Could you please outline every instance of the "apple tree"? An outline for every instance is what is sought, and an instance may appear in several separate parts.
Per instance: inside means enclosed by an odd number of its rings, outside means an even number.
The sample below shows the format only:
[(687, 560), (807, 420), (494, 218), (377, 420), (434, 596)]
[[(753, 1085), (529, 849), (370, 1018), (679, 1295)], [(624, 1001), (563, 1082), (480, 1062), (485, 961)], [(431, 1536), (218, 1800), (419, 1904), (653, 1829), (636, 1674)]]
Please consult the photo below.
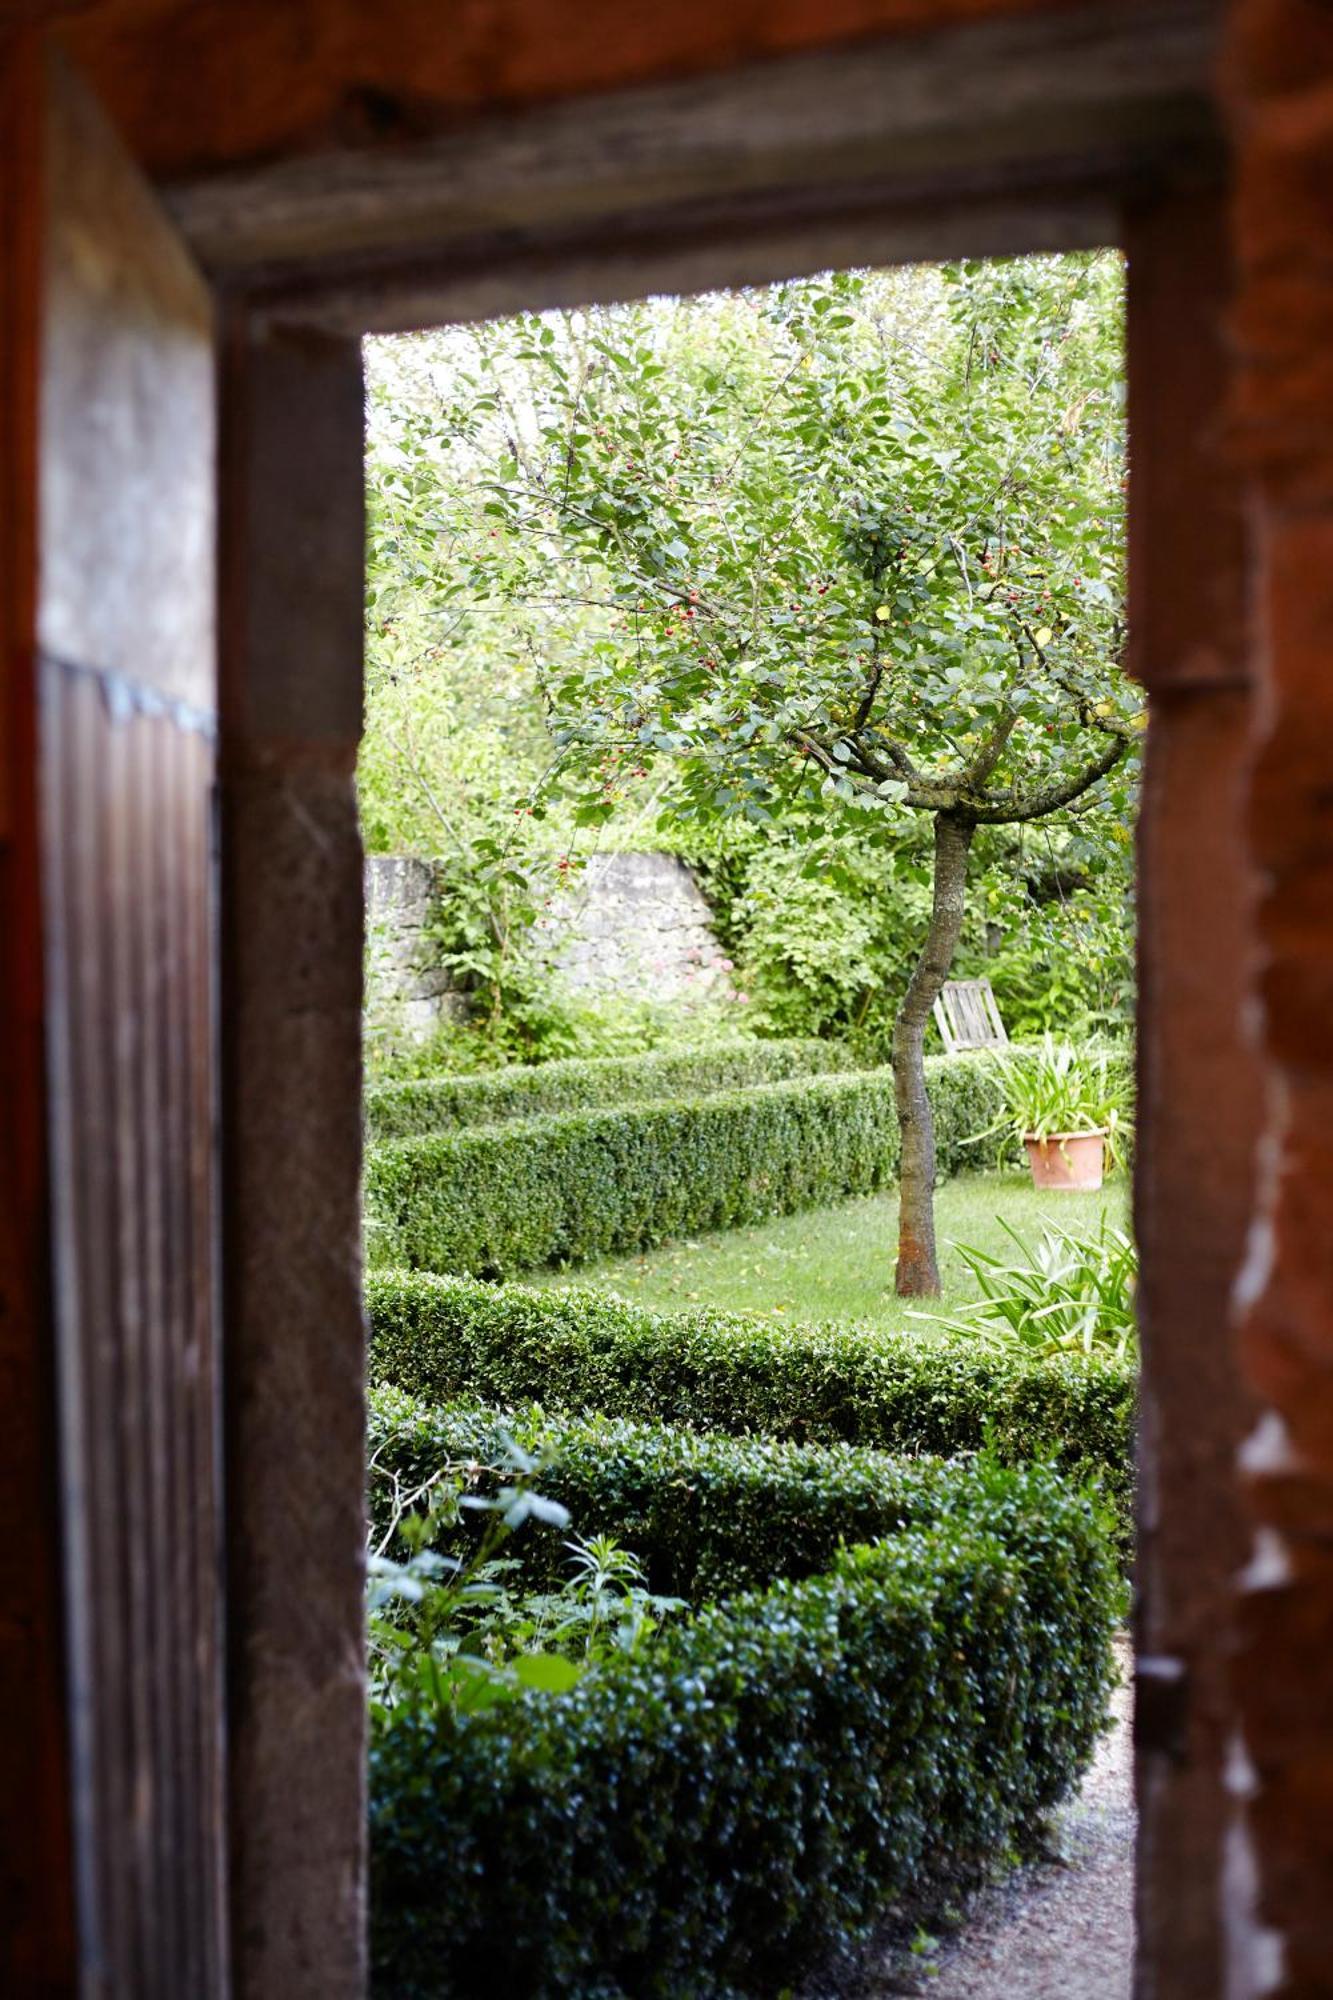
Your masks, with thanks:
[(1102, 810), (1128, 817), (1144, 715), (1139, 694), (1121, 674), (1124, 456), (1119, 260), (1112, 255), (978, 264), (905, 274), (842, 273), (761, 291), (511, 321), (471, 336), (448, 393), (476, 456), (474, 529), (447, 587), (460, 602), (521, 605), (575, 817), (596, 826), (655, 765), (670, 760), (675, 818), (838, 823), (852, 840), (889, 846), (909, 814), (933, 823), (933, 908), (894, 1021), (892, 1055), (902, 1148), (898, 1292), (915, 1296), (939, 1290), (933, 1215), (935, 1148), (923, 1066), (925, 1035), (963, 925), (970, 852), (977, 830)]

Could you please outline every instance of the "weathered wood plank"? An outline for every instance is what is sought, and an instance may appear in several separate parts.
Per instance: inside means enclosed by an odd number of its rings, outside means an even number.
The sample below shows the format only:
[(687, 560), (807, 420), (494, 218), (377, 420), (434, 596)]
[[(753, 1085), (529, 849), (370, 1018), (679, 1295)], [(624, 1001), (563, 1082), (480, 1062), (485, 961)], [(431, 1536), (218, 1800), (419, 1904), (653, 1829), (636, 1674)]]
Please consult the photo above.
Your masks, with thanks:
[(1168, 0), (1152, 8), (1098, 5), (1038, 18), (1004, 18), (752, 65), (721, 76), (608, 94), (467, 123), (441, 136), (330, 151), (174, 184), (168, 201), (203, 264), (221, 272), (327, 270), (358, 256), (446, 256), (552, 234), (570, 241), (580, 229), (647, 223), (707, 194), (713, 209), (781, 198), (786, 212), (819, 203), (830, 214), (839, 191), (882, 206), (939, 198), (955, 188), (983, 195), (1043, 178), (1049, 187), (1087, 177), (1090, 162), (1112, 177), (1182, 140), (1196, 146), (1207, 124), (1206, 85), (1213, 56), (1216, 10), (1210, 0)]
[(47, 77), (39, 468), (41, 560), (37, 611), (40, 850), (33, 869), (43, 926), (54, 1344), (58, 1383), (60, 1493), (82, 1991), (210, 2000), (226, 1991), (219, 1377), (216, 1249), (213, 806), (215, 709), (214, 358), (210, 296), (179, 240), (86, 93), (57, 67)]
[(49, 1230), (36, 767), (37, 410), (39, 375), (42, 141), (42, 71), (35, 37), (0, 38), (0, 1191), (0, 1396), (4, 1443), (0, 1455), (0, 1992), (59, 1996), (74, 1991), (76, 1951), (61, 1588), (61, 1539), (55, 1468), (57, 1427), (47, 1252)]
[(246, 275), (246, 296), (255, 317), (347, 335), (394, 332), (529, 311), (628, 300), (656, 292), (695, 293), (718, 287), (768, 283), (828, 269), (900, 264), (965, 256), (1000, 256), (1103, 246), (1117, 238), (1121, 210), (1113, 192), (1121, 183), (1123, 162), (1103, 174), (1059, 188), (1009, 190), (997, 195), (993, 186), (885, 190), (878, 187), (833, 191), (828, 202), (775, 197), (752, 202), (703, 201), (572, 231), (516, 232), (419, 254), (339, 260), (327, 267), (274, 267)]
[(457, 127), (483, 107), (511, 111), (651, 83), (701, 83), (710, 75), (826, 47), (854, 51), (877, 38), (952, 35), (980, 21), (1041, 21), (1057, 34), (1068, 20), (1111, 14), (1136, 22), (1145, 37), (1145, 64), (1151, 64), (1155, 16), (1171, 10), (1162, 0), (832, 0), (675, 0), (671, 6), (624, 5), (624, 0), (497, 0), (445, 8), (424, 0), (217, 0), (85, 0), (67, 7), (67, 43), (146, 169), (158, 180), (213, 172), (240, 161), (263, 162), (354, 147), (387, 152)]

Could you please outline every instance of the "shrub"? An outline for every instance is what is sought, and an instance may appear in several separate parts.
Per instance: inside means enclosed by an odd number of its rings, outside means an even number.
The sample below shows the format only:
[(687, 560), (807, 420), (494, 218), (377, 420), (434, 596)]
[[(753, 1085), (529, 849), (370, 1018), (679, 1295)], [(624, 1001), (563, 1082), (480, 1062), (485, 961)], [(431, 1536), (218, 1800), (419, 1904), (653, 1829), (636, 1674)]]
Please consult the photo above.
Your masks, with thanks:
[[(800, 1078), (702, 1097), (556, 1115), (397, 1141), (373, 1149), (366, 1170), (371, 1262), (492, 1276), (633, 1249), (689, 1231), (728, 1227), (878, 1189), (896, 1172), (899, 1141), (891, 1071), (880, 1070), (853, 1075)], [(936, 1058), (928, 1070), (941, 1172), (977, 1164), (980, 1149), (966, 1143), (999, 1107), (989, 1057)]]
[[(651, 1052), (694, 1053), (751, 1038), (766, 1040), (750, 1007), (713, 988), (666, 998), (610, 992), (594, 995), (551, 980), (547, 966), (521, 952), (506, 959), (501, 987), (473, 985), (469, 994), (470, 1010), (465, 1016), (445, 1015), (425, 1040), (405, 1040), (391, 1008), (380, 1024), (367, 1024), (366, 1053), (372, 1083), (384, 1084), (491, 1072), (500, 1067), (544, 1066), (547, 1062), (635, 1057)], [(858, 1066), (844, 1056), (841, 1067)]]
[[(841, 1544), (872, 1541), (937, 1518), (956, 1489), (972, 1492), (971, 1467), (958, 1461), (901, 1457), (849, 1444), (801, 1445), (770, 1439), (699, 1433), (680, 1425), (548, 1414), (535, 1405), (503, 1413), (478, 1405), (431, 1406), (394, 1389), (377, 1389), (370, 1405), (370, 1512), (378, 1534), (392, 1522), (404, 1497), (423, 1494), (438, 1474), (471, 1463), (478, 1492), (492, 1491), (497, 1478), (482, 1469), (504, 1463), (507, 1439), (538, 1462), (532, 1478), (543, 1496), (562, 1505), (579, 1535), (610, 1532), (643, 1563), (648, 1590), (699, 1604), (737, 1591), (765, 1586), (781, 1576), (797, 1579), (828, 1567)], [(568, 1570), (565, 1533), (532, 1521), (506, 1549), (532, 1587), (556, 1584)], [(441, 1521), (434, 1546), (460, 1553), (488, 1517), (471, 1513)]]
[(1131, 1365), (1064, 1355), (1036, 1360), (953, 1338), (897, 1335), (843, 1325), (785, 1326), (705, 1307), (662, 1315), (596, 1290), (544, 1293), (468, 1280), (397, 1273), (371, 1276), (367, 1286), (373, 1378), (435, 1403), (467, 1398), (506, 1406), (538, 1399), (550, 1409), (673, 1423), (726, 1433), (756, 1432), (798, 1442), (841, 1442), (892, 1451), (947, 1455), (979, 1448), (988, 1437), (1004, 1462), (1017, 1463), (1050, 1453), (1076, 1476), (1100, 1473), (1129, 1545), (1134, 1456), (1135, 1372)]
[(529, 1066), (513, 1065), (466, 1076), (436, 1076), (369, 1088), (365, 1102), (367, 1137), (377, 1142), (543, 1114), (636, 1102), (668, 1096), (691, 1095), (849, 1068), (845, 1051), (832, 1041), (746, 1041), (687, 1051), (660, 1050), (634, 1056), (558, 1060)]
[(734, 1599), (660, 1635), (643, 1658), (609, 1662), (562, 1697), (534, 1695), (462, 1716), (425, 1705), (398, 1709), (375, 1733), (371, 1755), (372, 1952), (378, 1989), (400, 2000), (520, 1993), (528, 2000), (689, 2000), (775, 1994), (826, 1953), (863, 1935), (888, 1899), (940, 1888), (998, 1848), (1025, 1838), (1088, 1760), (1104, 1710), (1118, 1585), (1092, 1507), (1045, 1469), (1005, 1473), (985, 1463), (970, 1471), (971, 1493), (932, 1525), (839, 1555), (828, 1573)]

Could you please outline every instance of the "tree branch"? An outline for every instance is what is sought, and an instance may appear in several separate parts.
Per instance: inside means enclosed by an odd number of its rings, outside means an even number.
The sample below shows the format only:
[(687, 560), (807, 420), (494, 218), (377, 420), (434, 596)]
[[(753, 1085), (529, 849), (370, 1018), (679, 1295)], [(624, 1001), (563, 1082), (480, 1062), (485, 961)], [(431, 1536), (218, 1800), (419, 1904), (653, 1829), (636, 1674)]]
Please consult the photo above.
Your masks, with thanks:
[(844, 734), (839, 738), (853, 754), (847, 762), (839, 761), (824, 744), (806, 730), (797, 730), (792, 738), (796, 747), (832, 777), (862, 778), (878, 785), (894, 778), (905, 785), (903, 801), (910, 809), (934, 812), (953, 809), (960, 804), (960, 787), (955, 779), (933, 780), (918, 772), (900, 745), (890, 741), (885, 744), (885, 753), (893, 767), (889, 768), (856, 737)]
[(870, 717), (880, 688), (887, 663), (886, 655), (877, 652), (873, 668), (855, 715), (852, 727), (854, 736), (863, 731)]
[(1091, 763), (1069, 777), (1025, 795), (1013, 790), (969, 803), (967, 809), (969, 816), (978, 824), (1013, 824), (1041, 818), (1072, 803), (1104, 777), (1122, 760), (1134, 739), (1134, 733), (1128, 730), (1125, 736), (1114, 735), (1104, 749)]
[(989, 779), (998, 765), (1018, 720), (1018, 709), (1007, 706), (997, 718), (963, 773), (963, 786), (968, 790), (980, 789)]
[(1134, 741), (1138, 733), (1131, 723), (1114, 714), (1102, 715), (1090, 697), (1067, 679), (1052, 665), (1043, 647), (1039, 645), (1034, 634), (1026, 623), (1022, 621), (1021, 628), (1043, 672), (1074, 702), (1082, 726), (1104, 735), (1118, 738), (1128, 745)]

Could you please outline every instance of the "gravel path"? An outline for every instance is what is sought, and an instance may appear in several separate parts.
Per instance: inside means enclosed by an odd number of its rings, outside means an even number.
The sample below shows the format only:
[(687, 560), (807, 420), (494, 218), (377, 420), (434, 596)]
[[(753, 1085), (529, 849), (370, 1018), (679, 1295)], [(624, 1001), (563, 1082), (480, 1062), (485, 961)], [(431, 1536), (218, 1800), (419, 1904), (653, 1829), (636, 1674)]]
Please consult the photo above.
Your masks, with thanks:
[[(893, 1950), (877, 1965), (863, 1966), (859, 1980), (841, 1991), (856, 2000), (889, 2000), (905, 1995), (930, 1995), (932, 2000), (1130, 2000), (1133, 1950), (1132, 1900), (1135, 1834), (1130, 1733), (1130, 1690), (1126, 1683), (1114, 1697), (1115, 1728), (1105, 1736), (1079, 1795), (1053, 1817), (1052, 1859), (1025, 1867), (970, 1900), (961, 1927), (933, 1948), (912, 1955)], [(1122, 1680), (1128, 1683), (1128, 1648), (1118, 1655)], [(802, 2000), (823, 2000), (810, 1992)]]

